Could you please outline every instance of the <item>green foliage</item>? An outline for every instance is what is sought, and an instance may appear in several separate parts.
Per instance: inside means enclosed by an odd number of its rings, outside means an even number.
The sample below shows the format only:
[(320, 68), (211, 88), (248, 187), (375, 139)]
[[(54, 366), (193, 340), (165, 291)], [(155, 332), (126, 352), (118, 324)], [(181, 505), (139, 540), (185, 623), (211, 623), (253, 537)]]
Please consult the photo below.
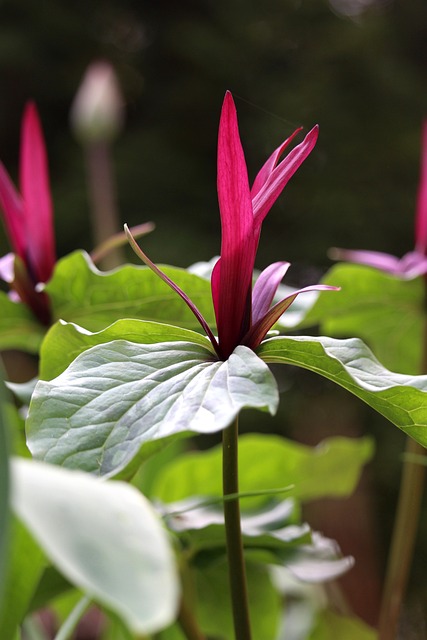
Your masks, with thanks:
[(23, 620), (29, 608), (46, 564), (46, 560), (41, 550), (21, 522), (14, 518), (12, 522), (10, 538), (11, 542), (6, 575), (4, 582), (3, 600), (0, 609), (0, 627), (2, 634), (2, 640), (15, 640), (15, 636), (18, 626)]
[(323, 610), (318, 614), (315, 625), (308, 637), (307, 640), (329, 640), (332, 638), (339, 638), (345, 640), (377, 640), (377, 634), (373, 629), (358, 619), (340, 615), (328, 610)]
[[(249, 434), (239, 437), (239, 483), (241, 492), (249, 492), (272, 489), (280, 487), (289, 487), (286, 496), (293, 496), (302, 502), (324, 497), (344, 497), (352, 493), (360, 476), (363, 466), (372, 456), (372, 443), (368, 438), (361, 439), (331, 438), (324, 441), (314, 448), (271, 435)], [(152, 490), (153, 496), (165, 502), (175, 502), (194, 495), (213, 496), (220, 496), (222, 492), (221, 480), (222, 454), (221, 447), (216, 447), (207, 451), (186, 453), (181, 455), (162, 469), (155, 480)], [(268, 501), (269, 495), (262, 497), (243, 498), (242, 507), (247, 508)]]
[(9, 472), (8, 449), (8, 436), (7, 431), (8, 425), (6, 421), (6, 415), (4, 399), (4, 392), (2, 384), (2, 376), (0, 376), (0, 524), (1, 522), (0, 531), (0, 607), (1, 609), (2, 595), (6, 570), (6, 560), (9, 543)]
[(427, 445), (427, 376), (412, 376), (390, 372), (381, 365), (362, 341), (358, 339), (339, 340), (325, 337), (308, 337), (298, 336), (273, 338), (264, 342), (257, 351), (260, 357), (268, 363), (291, 364), (305, 368), (325, 377), (345, 388), (364, 401), (421, 444)]
[[(238, 347), (229, 359), (223, 362), (213, 360), (212, 352), (196, 343), (180, 342), (137, 344), (120, 339), (90, 348), (79, 356), (62, 374), (50, 382), (39, 381), (34, 392), (27, 423), (28, 445), (35, 457), (54, 463), (107, 475), (114, 475), (130, 462), (144, 443), (185, 432), (207, 433), (221, 430), (230, 424), (243, 408), (250, 407), (274, 412), (278, 403), (278, 392), (274, 378), (267, 366), (247, 347)], [(153, 325), (147, 322), (146, 328), (149, 333)]]
[(5, 292), (0, 291), (0, 350), (13, 349), (17, 349), (33, 353), (37, 353), (39, 349), (46, 329), (35, 319), (32, 313), (23, 303), (12, 301)]
[[(185, 303), (154, 273), (149, 268), (142, 266), (126, 265), (109, 272), (101, 272), (93, 264), (87, 254), (76, 251), (57, 262), (53, 276), (45, 288), (50, 298), (54, 318), (74, 322), (91, 331), (103, 329), (117, 320), (124, 318), (136, 318), (167, 323), (192, 329), (199, 329), (200, 325)], [(191, 290), (191, 297), (209, 323), (214, 321), (210, 284), (205, 280), (182, 269), (171, 267), (164, 267), (165, 273), (184, 291)]]
[(174, 559), (166, 535), (151, 505), (133, 488), (121, 482), (104, 482), (89, 475), (31, 461), (16, 458), (13, 462), (14, 490), (12, 504), (15, 511), (38, 541), (52, 561), (73, 584), (84, 590), (87, 594), (118, 613), (134, 632), (153, 632), (171, 623), (175, 616), (179, 595)]
[(420, 371), (421, 363), (421, 349), (425, 320), (424, 300), (425, 292), (425, 284), (422, 278), (407, 280), (396, 278), (375, 269), (360, 265), (338, 264), (331, 269), (321, 281), (325, 284), (340, 286), (342, 291), (333, 296), (319, 296), (315, 304), (300, 324), (304, 327), (319, 323), (322, 334), (341, 337), (358, 336), (367, 342), (381, 362), (390, 369), (405, 373), (415, 373)]

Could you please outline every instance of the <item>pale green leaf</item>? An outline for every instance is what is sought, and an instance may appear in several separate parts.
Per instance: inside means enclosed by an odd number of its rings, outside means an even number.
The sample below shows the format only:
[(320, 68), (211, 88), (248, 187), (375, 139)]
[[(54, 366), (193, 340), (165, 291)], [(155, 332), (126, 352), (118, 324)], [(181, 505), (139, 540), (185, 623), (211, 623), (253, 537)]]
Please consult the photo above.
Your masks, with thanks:
[(165, 531), (150, 504), (136, 489), (122, 482), (106, 482), (85, 473), (68, 470), (38, 462), (15, 458), (12, 465), (13, 477), (12, 507), (38, 541), (50, 559), (73, 584), (101, 603), (119, 614), (134, 632), (150, 633), (169, 625), (175, 618), (179, 596), (178, 582), (173, 554)]
[(328, 610), (324, 610), (318, 613), (316, 622), (313, 629), (306, 640), (331, 640), (331, 638), (346, 640), (377, 640), (377, 635), (376, 631), (361, 620), (355, 617), (344, 616)]
[(267, 363), (289, 364), (305, 368), (325, 377), (340, 385), (361, 399), (422, 445), (427, 446), (427, 375), (415, 376), (394, 373), (383, 367), (364, 343), (358, 339), (341, 340), (325, 337), (313, 337), (298, 336), (294, 337), (280, 337), (267, 340), (257, 350), (258, 355)]
[(124, 319), (118, 321), (98, 332), (92, 333), (75, 324), (62, 321), (55, 324), (47, 334), (40, 352), (40, 378), (46, 380), (54, 378), (64, 371), (79, 354), (93, 346), (121, 339), (131, 342), (146, 344), (152, 344), (160, 342), (189, 341), (200, 345), (213, 352), (210, 341), (205, 337), (191, 330), (165, 324), (140, 320)]
[(143, 444), (184, 432), (208, 433), (221, 430), (229, 425), (243, 408), (256, 408), (274, 413), (279, 402), (276, 381), (265, 363), (248, 348), (239, 346), (226, 362), (217, 361), (210, 350), (198, 344), (186, 342), (164, 342), (153, 344), (139, 344), (122, 340), (95, 346), (81, 353), (61, 375), (49, 382), (41, 381), (37, 384), (30, 407), (27, 425), (28, 445), (34, 456), (48, 462), (107, 475), (118, 473), (138, 452)]

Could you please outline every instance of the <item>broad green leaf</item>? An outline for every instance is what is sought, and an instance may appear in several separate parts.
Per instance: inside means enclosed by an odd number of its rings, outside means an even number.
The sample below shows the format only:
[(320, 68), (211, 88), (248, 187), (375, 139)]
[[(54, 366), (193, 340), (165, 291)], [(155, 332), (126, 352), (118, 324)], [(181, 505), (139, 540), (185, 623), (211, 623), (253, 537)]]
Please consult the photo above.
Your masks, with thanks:
[[(146, 266), (127, 265), (108, 272), (99, 271), (84, 252), (77, 251), (58, 261), (53, 276), (45, 288), (51, 300), (54, 318), (75, 322), (92, 331), (96, 331), (105, 327), (122, 318), (136, 318), (164, 322), (198, 330), (200, 325), (192, 313), (178, 295)], [(207, 281), (182, 269), (167, 266), (162, 268), (167, 275), (188, 294), (204, 316), (208, 323), (214, 323), (214, 316), (210, 286)]]
[[(289, 493), (284, 494), (294, 496), (303, 501), (326, 497), (344, 497), (352, 493), (358, 481), (363, 466), (372, 456), (372, 442), (369, 438), (353, 439), (338, 437), (325, 440), (316, 447), (310, 447), (272, 435), (259, 435), (250, 434), (239, 437), (239, 483), (241, 492), (273, 489), (290, 485)], [(151, 495), (165, 502), (173, 502), (195, 495), (221, 496), (222, 490), (221, 482), (222, 466), (222, 447), (216, 447), (206, 451), (185, 453), (162, 469), (155, 480)], [(242, 499), (242, 508), (264, 501), (265, 497)]]
[(101, 603), (119, 614), (135, 633), (150, 633), (169, 625), (175, 617), (179, 595), (177, 578), (173, 555), (166, 534), (149, 502), (134, 488), (121, 482), (107, 482), (82, 472), (72, 471), (33, 461), (15, 458), (12, 466), (13, 480), (12, 505), (15, 511), (41, 545), (50, 559), (73, 584)]
[(357, 336), (364, 339), (382, 363), (389, 368), (404, 373), (416, 373), (420, 371), (421, 361), (421, 346), (426, 318), (424, 307), (425, 284), (422, 278), (411, 280), (398, 279), (375, 269), (360, 265), (338, 264), (327, 273), (321, 283), (341, 286), (341, 291), (333, 295), (320, 296), (314, 306), (301, 323), (305, 327), (319, 323), (322, 334), (343, 337)]
[(46, 380), (54, 378), (64, 371), (79, 354), (93, 346), (121, 339), (131, 342), (146, 344), (154, 344), (160, 342), (186, 341), (198, 344), (212, 350), (210, 341), (205, 337), (193, 331), (169, 325), (139, 320), (124, 319), (116, 322), (101, 331), (92, 333), (75, 324), (61, 321), (54, 325), (47, 334), (41, 349), (40, 378)]
[(10, 522), (9, 517), (9, 453), (6, 415), (6, 411), (4, 395), (3, 378), (0, 372), (0, 604), (2, 599), (6, 570), (6, 558), (9, 545), (9, 526)]
[(46, 564), (46, 560), (42, 552), (20, 521), (13, 517), (11, 525), (11, 544), (9, 552), (7, 570), (4, 585), (3, 599), (0, 608), (0, 627), (2, 640), (14, 640), (17, 630), (30, 608), (30, 604), (35, 593)]
[(264, 342), (256, 352), (266, 363), (276, 363), (289, 364), (305, 368), (325, 377), (340, 385), (361, 399), (421, 444), (427, 447), (427, 375), (415, 376), (393, 373), (382, 366), (367, 346), (359, 339), (340, 340), (326, 337), (310, 337), (299, 336), (272, 338)]
[(139, 344), (122, 340), (95, 346), (81, 353), (65, 371), (52, 381), (41, 381), (37, 384), (30, 407), (27, 425), (28, 445), (34, 456), (45, 461), (73, 468), (78, 468), (104, 475), (113, 475), (125, 467), (138, 453), (143, 444), (185, 432), (208, 433), (221, 430), (229, 425), (243, 408), (256, 408), (274, 413), (278, 404), (278, 392), (275, 380), (266, 364), (248, 348), (239, 346), (226, 362), (215, 361), (211, 350), (193, 342), (163, 342), (152, 344)]
[(12, 301), (5, 292), (0, 291), (0, 350), (13, 349), (17, 349), (33, 353), (37, 353), (46, 330), (35, 318), (30, 310), (23, 303)]
[(306, 640), (329, 640), (333, 638), (345, 640), (377, 640), (377, 634), (375, 630), (370, 627), (359, 618), (343, 616), (328, 610), (324, 610), (318, 613), (316, 622), (313, 629)]

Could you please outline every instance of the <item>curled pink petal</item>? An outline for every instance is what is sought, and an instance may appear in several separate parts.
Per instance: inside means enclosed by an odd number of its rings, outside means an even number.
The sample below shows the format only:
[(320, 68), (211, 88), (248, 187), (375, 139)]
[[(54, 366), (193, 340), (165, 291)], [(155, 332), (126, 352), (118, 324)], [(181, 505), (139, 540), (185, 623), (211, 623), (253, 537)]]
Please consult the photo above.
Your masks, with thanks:
[(49, 180), (46, 150), (40, 123), (36, 108), (33, 103), (28, 103), (25, 109), (23, 120), (21, 138), (20, 173), (21, 190), (24, 206), (28, 252), (28, 261), (36, 280), (40, 282), (47, 282), (51, 276), (55, 261), (55, 245)]
[(318, 136), (318, 126), (316, 125), (306, 136), (302, 143), (297, 146), (277, 165), (253, 199), (253, 210), (255, 221), (256, 229), (259, 230), (263, 220), (282, 191), (290, 179), (312, 151), (316, 143)]
[(264, 269), (256, 281), (252, 293), (252, 323), (254, 324), (264, 315), (268, 312), (279, 285), (291, 264), (288, 262), (276, 262)]
[(256, 176), (251, 191), (251, 195), (252, 199), (256, 196), (264, 185), (276, 166), (280, 157), (286, 148), (292, 141), (295, 137), (302, 129), (302, 127), (297, 129), (272, 153)]
[(289, 307), (299, 294), (310, 291), (337, 291), (341, 288), (332, 286), (319, 284), (310, 286), (297, 290), (276, 304), (263, 316), (255, 323), (251, 327), (243, 339), (242, 343), (252, 349), (255, 349), (261, 342), (280, 317)]
[(400, 260), (393, 255), (381, 252), (360, 250), (349, 250), (337, 248), (331, 248), (328, 253), (331, 259), (362, 264), (376, 268), (392, 274), (395, 274), (399, 272), (399, 268)]

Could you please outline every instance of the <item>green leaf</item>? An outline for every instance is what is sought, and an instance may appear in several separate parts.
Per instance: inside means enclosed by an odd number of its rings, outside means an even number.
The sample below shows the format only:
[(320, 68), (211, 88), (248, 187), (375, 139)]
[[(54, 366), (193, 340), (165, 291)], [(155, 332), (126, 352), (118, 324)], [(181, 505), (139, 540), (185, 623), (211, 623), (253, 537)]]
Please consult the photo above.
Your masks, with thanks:
[(267, 363), (289, 364), (305, 368), (325, 377), (340, 385), (361, 399), (421, 444), (427, 447), (427, 375), (415, 376), (393, 373), (383, 367), (364, 343), (358, 339), (341, 340), (325, 337), (280, 337), (267, 340), (257, 350), (258, 355)]
[(13, 349), (17, 349), (33, 353), (37, 353), (46, 330), (35, 318), (32, 313), (25, 305), (20, 302), (13, 302), (5, 292), (0, 291), (0, 350)]
[[(352, 493), (358, 481), (363, 465), (371, 458), (373, 450), (372, 442), (369, 438), (353, 439), (338, 437), (325, 440), (316, 447), (310, 447), (284, 439), (278, 436), (250, 434), (239, 437), (239, 483), (241, 492), (265, 490), (292, 485), (287, 495), (292, 495), (303, 501), (311, 500), (323, 497), (344, 497)], [(155, 480), (151, 494), (164, 502), (178, 501), (193, 495), (196, 490), (199, 495), (220, 496), (222, 492), (221, 480), (222, 458), (222, 447), (216, 447), (206, 451), (185, 453), (162, 469)], [(242, 508), (265, 501), (265, 498), (242, 499)]]
[[(86, 253), (79, 251), (73, 253), (58, 261), (52, 278), (45, 288), (51, 300), (54, 318), (75, 322), (92, 331), (97, 331), (122, 318), (135, 318), (165, 322), (188, 328), (199, 330), (200, 325), (185, 303), (158, 276), (145, 266), (126, 265), (110, 272), (101, 272), (95, 267)], [(210, 284), (203, 279), (182, 269), (166, 266), (161, 269), (179, 286), (190, 295), (208, 323), (214, 322), (214, 316)]]
[[(234, 638), (228, 581), (228, 563), (224, 560), (213, 566), (204, 568), (200, 571), (196, 570), (194, 575), (196, 588), (197, 598), (195, 609), (197, 618), (202, 629), (207, 635), (227, 639)], [(253, 640), (274, 640), (277, 636), (280, 617), (281, 604), (279, 595), (272, 584), (267, 569), (263, 566), (249, 562), (246, 567), (247, 571), (248, 593)]]
[(27, 425), (28, 445), (34, 456), (52, 463), (107, 475), (115, 474), (125, 467), (139, 451), (143, 444), (185, 432), (208, 433), (221, 430), (229, 425), (243, 408), (256, 408), (274, 413), (278, 404), (278, 394), (276, 382), (268, 367), (248, 348), (239, 346), (226, 362), (215, 361), (211, 350), (193, 342), (163, 342), (152, 344), (138, 344), (124, 340), (94, 346), (82, 353), (60, 376), (49, 382), (41, 381), (37, 384), (30, 407)]
[(41, 545), (51, 560), (72, 583), (83, 590), (90, 596), (119, 614), (135, 633), (151, 633), (168, 625), (174, 620), (179, 597), (179, 591), (173, 555), (166, 534), (149, 502), (134, 488), (122, 482), (106, 482), (85, 473), (67, 470), (37, 462), (15, 458), (12, 465), (13, 483), (12, 505), (17, 514)]
[(9, 526), (10, 522), (9, 513), (9, 452), (7, 432), (6, 413), (5, 401), (4, 396), (3, 377), (0, 371), (0, 524), (0, 603), (2, 599), (6, 571), (6, 558), (9, 545)]
[(3, 598), (0, 608), (0, 627), (2, 640), (14, 640), (17, 629), (26, 615), (40, 579), (46, 564), (46, 560), (42, 552), (20, 521), (13, 517), (11, 525), (11, 533), (10, 538), (11, 542), (8, 559), (7, 573), (4, 582), (4, 589)]
[(359, 618), (343, 616), (328, 610), (324, 610), (319, 613), (314, 627), (306, 640), (329, 640), (332, 638), (347, 640), (377, 640), (377, 635), (376, 631), (367, 625)]
[(381, 362), (390, 369), (405, 373), (415, 373), (420, 371), (423, 334), (426, 320), (424, 307), (425, 285), (423, 278), (404, 280), (393, 277), (378, 270), (360, 265), (338, 264), (327, 273), (321, 283), (342, 287), (341, 291), (333, 295), (320, 296), (312, 309), (302, 321), (302, 326), (306, 327), (318, 323), (323, 334), (341, 337), (358, 336), (367, 342)]
[(123, 319), (116, 322), (101, 331), (92, 333), (74, 324), (61, 321), (53, 326), (47, 334), (40, 352), (40, 378), (46, 380), (52, 379), (64, 371), (79, 354), (93, 346), (121, 339), (142, 344), (153, 344), (161, 342), (187, 341), (200, 345), (213, 352), (210, 341), (205, 337), (193, 331), (165, 324), (140, 320)]

